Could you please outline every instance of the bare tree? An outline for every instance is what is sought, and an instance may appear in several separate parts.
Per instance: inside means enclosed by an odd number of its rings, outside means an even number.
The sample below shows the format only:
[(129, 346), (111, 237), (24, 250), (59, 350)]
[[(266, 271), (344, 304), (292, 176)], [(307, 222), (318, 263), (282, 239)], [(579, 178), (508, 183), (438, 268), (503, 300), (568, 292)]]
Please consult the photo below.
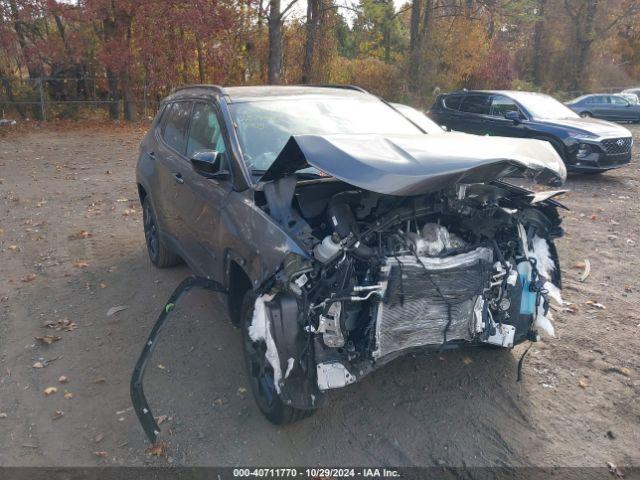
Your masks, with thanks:
[(569, 90), (581, 90), (584, 86), (585, 75), (588, 65), (591, 51), (594, 44), (605, 36), (622, 21), (632, 16), (640, 13), (640, 3), (636, 0), (621, 0), (619, 7), (615, 9), (614, 14), (609, 13), (610, 4), (605, 5), (608, 14), (603, 19), (599, 18), (601, 0), (586, 1), (582, 0), (564, 0), (564, 8), (572, 21), (573, 29), (573, 41), (569, 46), (573, 62), (569, 86)]
[(302, 77), (302, 83), (308, 83), (312, 81), (313, 73), (314, 48), (316, 40), (316, 33), (320, 25), (322, 0), (307, 0), (306, 33), (304, 53)]
[(278, 84), (282, 82), (283, 59), (283, 42), (282, 31), (284, 19), (291, 9), (297, 2), (297, 0), (291, 0), (284, 9), (281, 9), (281, 0), (269, 0), (268, 27), (269, 48), (268, 63), (268, 84)]

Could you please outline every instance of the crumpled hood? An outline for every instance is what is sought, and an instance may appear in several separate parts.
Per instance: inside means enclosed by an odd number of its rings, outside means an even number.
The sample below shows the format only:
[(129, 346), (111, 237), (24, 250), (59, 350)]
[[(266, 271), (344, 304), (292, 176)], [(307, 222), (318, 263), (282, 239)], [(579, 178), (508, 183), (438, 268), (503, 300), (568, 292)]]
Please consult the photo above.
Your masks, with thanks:
[(457, 183), (481, 183), (508, 177), (534, 178), (541, 183), (554, 186), (562, 185), (566, 178), (566, 169), (560, 157), (551, 145), (545, 141), (499, 137), (487, 137), (451, 132), (440, 134), (392, 135), (300, 135), (292, 136), (261, 180), (268, 181), (283, 177), (308, 166), (312, 166), (325, 173), (345, 182), (364, 189), (384, 194), (404, 196), (423, 194), (439, 190)]

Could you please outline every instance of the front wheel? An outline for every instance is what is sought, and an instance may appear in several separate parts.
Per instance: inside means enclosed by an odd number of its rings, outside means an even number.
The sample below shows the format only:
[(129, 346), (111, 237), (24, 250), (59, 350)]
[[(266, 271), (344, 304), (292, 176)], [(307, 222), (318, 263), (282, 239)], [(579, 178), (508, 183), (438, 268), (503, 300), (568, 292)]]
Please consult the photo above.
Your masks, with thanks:
[(270, 422), (276, 425), (284, 425), (301, 420), (313, 414), (314, 410), (304, 410), (291, 407), (284, 403), (277, 392), (274, 380), (274, 371), (266, 356), (267, 352), (266, 341), (253, 341), (249, 334), (249, 329), (253, 321), (254, 306), (256, 298), (255, 293), (250, 290), (245, 294), (242, 304), (241, 318), (242, 322), (242, 337), (245, 360), (252, 393), (259, 409)]
[(589, 118), (593, 117), (592, 113), (590, 112), (583, 112), (579, 115), (583, 118)]
[(148, 195), (143, 199), (143, 223), (146, 245), (148, 254), (151, 261), (157, 267), (162, 268), (171, 267), (177, 265), (181, 262), (181, 258), (175, 254), (166, 246), (161, 237), (156, 215)]

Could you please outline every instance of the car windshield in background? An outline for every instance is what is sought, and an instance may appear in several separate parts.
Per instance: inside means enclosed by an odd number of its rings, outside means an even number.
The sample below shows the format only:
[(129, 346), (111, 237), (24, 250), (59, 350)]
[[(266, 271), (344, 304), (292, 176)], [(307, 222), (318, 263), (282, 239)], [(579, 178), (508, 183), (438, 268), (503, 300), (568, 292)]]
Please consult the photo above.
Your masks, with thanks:
[(406, 117), (427, 133), (432, 134), (439, 133), (443, 133), (443, 129), (434, 122), (421, 111), (406, 105), (393, 103), (392, 105)]
[(536, 95), (515, 93), (511, 96), (516, 100), (535, 118), (542, 119), (556, 119), (579, 118), (577, 114), (555, 99), (549, 96), (537, 94)]
[(266, 171), (292, 135), (313, 134), (380, 134), (385, 135), (422, 133), (418, 128), (403, 116), (377, 98), (364, 96), (362, 98), (326, 97), (301, 97), (233, 103), (229, 105), (233, 119), (237, 126), (238, 137), (245, 159), (253, 171)]

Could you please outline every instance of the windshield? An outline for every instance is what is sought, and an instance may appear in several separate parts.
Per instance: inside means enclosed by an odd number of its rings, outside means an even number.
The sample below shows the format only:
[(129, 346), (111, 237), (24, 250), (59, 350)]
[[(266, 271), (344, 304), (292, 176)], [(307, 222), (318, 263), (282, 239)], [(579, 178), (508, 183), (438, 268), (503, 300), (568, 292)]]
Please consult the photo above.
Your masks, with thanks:
[(339, 97), (313, 96), (235, 103), (229, 105), (245, 160), (252, 171), (266, 171), (292, 135), (313, 134), (422, 134), (420, 130), (403, 116), (375, 97), (363, 95), (362, 97)]
[(393, 103), (392, 105), (401, 113), (427, 133), (442, 133), (443, 129), (440, 127), (422, 112), (412, 107), (406, 105)]
[(514, 99), (518, 101), (534, 118), (543, 119), (558, 119), (579, 118), (578, 115), (563, 104), (550, 96), (538, 94), (534, 95), (516, 93), (512, 95)]

